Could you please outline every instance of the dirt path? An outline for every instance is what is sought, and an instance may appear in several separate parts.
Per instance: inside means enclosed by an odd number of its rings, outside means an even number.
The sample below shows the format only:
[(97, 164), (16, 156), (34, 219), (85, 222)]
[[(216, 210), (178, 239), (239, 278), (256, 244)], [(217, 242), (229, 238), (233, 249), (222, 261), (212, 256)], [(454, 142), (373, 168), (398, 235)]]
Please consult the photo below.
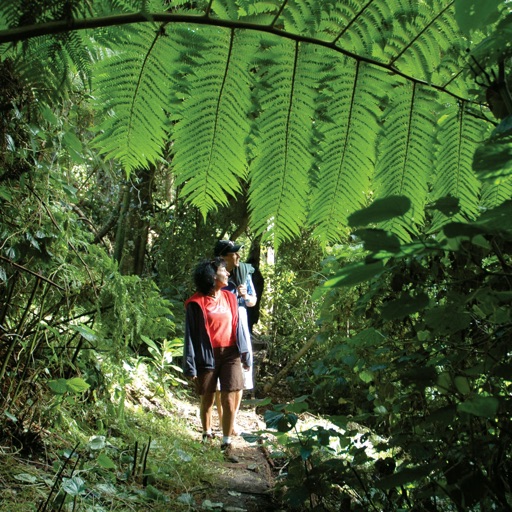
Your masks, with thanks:
[[(242, 435), (233, 437), (233, 444), (234, 454), (240, 459), (238, 463), (224, 461), (218, 463), (218, 476), (210, 486), (202, 488), (195, 493), (194, 497), (198, 502), (203, 503), (203, 508), (211, 508), (216, 511), (235, 512), (261, 512), (282, 510), (274, 502), (272, 497), (273, 477), (265, 450), (260, 444), (247, 442)], [(265, 428), (263, 420), (255, 411), (254, 407), (243, 406), (239, 413), (237, 423), (244, 433), (252, 434)], [(214, 425), (217, 437), (204, 449), (215, 450), (220, 450), (221, 434), (218, 429), (216, 414), (214, 411)], [(196, 416), (188, 419), (193, 423), (199, 437), (201, 430), (200, 421)]]
[[(214, 510), (218, 512), (276, 512), (284, 510), (273, 500), (274, 477), (267, 452), (261, 444), (249, 442), (244, 438), (244, 434), (254, 434), (266, 428), (263, 418), (256, 411), (255, 407), (244, 401), (237, 417), (237, 427), (242, 431), (242, 435), (233, 437), (234, 454), (240, 459), (238, 463), (225, 461), (218, 463), (218, 478), (210, 485), (196, 490), (194, 497), (196, 501), (203, 504), (203, 508)], [(258, 371), (260, 364), (266, 353), (264, 345), (259, 344), (253, 337), (253, 342), (255, 369), (255, 380), (258, 381)], [(187, 411), (188, 420), (196, 431), (199, 439), (202, 431), (198, 411), (198, 402), (195, 411)], [(220, 450), (221, 434), (215, 409), (214, 408), (213, 426), (217, 438), (205, 449)]]

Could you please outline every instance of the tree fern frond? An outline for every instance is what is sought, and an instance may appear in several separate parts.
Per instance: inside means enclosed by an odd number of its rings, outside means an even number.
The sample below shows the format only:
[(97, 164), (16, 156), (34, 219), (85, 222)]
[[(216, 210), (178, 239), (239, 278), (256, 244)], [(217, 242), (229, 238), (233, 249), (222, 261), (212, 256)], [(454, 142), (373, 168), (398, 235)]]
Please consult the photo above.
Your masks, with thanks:
[[(406, 43), (402, 41), (401, 48), (391, 63), (403, 72), (412, 74), (421, 79), (428, 82), (432, 80), (434, 75), (439, 84), (448, 81), (464, 64), (461, 60), (455, 61), (445, 57), (440, 60), (439, 56), (454, 55), (460, 56), (464, 54), (463, 49), (465, 43), (459, 36), (459, 29), (454, 19), (453, 12), (453, 3), (445, 0), (436, 0), (431, 2), (418, 3), (414, 18), (410, 24), (405, 25), (408, 30)], [(431, 66), (434, 62), (440, 63), (436, 66)]]
[[(238, 19), (242, 20), (245, 22), (263, 25), (270, 26), (278, 14), (281, 2), (277, 1), (272, 1), (254, 2), (254, 0), (220, 0), (223, 2), (235, 3), (238, 7)], [(213, 5), (213, 9), (217, 11), (217, 1)]]
[(188, 96), (179, 109), (179, 120), (174, 129), (174, 148), (173, 169), (177, 177), (177, 185), (184, 184), (182, 193), (205, 214), (219, 203), (227, 205), (229, 195), (233, 195), (240, 190), (239, 179), (245, 179), (247, 172), (247, 156), (245, 150), (245, 142), (249, 132), (249, 124), (247, 113), (250, 107), (249, 67), (253, 51), (257, 47), (252, 39), (255, 35), (219, 29), (214, 29), (218, 32), (216, 37), (211, 37), (208, 49), (208, 63), (197, 67), (187, 79), (189, 85)]
[(406, 195), (411, 201), (411, 209), (404, 217), (383, 223), (382, 227), (397, 234), (403, 241), (409, 241), (411, 233), (417, 233), (424, 220), (424, 205), (427, 195), (427, 186), (432, 167), (435, 127), (432, 113), (436, 107), (435, 95), (425, 87), (407, 85), (397, 86), (383, 119), (385, 123), (385, 136), (380, 139), (378, 147), (378, 160), (375, 179), (376, 199), (392, 195)]
[(512, 199), (512, 178), (504, 180), (497, 184), (484, 183), (482, 188), (481, 203), (481, 207), (484, 209), (491, 209), (499, 205), (508, 200)]
[(332, 0), (326, 0), (320, 4), (317, 0), (303, 0), (301, 1), (291, 0), (286, 3), (278, 21), (277, 20), (276, 26), (283, 29), (288, 32), (302, 34), (309, 36), (321, 37), (321, 22), (336, 2)]
[[(99, 64), (96, 69), (95, 92), (98, 104), (108, 115), (100, 126), (100, 132), (93, 142), (107, 158), (118, 158), (128, 171), (136, 167), (145, 167), (160, 155), (166, 135), (166, 105), (169, 100), (170, 80), (169, 71), (177, 59), (177, 51), (171, 43), (171, 39), (150, 25), (146, 24), (139, 27), (136, 38), (132, 38), (132, 44), (126, 47)], [(116, 94), (112, 95), (114, 89)]]
[[(255, 231), (268, 235), (272, 234), (276, 244), (297, 234), (304, 225), (307, 208), (308, 174), (311, 166), (312, 156), (309, 150), (312, 136), (312, 122), (316, 92), (314, 85), (319, 72), (318, 55), (311, 45), (274, 40), (265, 54), (260, 57), (259, 68), (262, 74), (260, 86), (256, 90), (261, 111), (257, 120), (259, 128), (255, 157), (250, 168), (250, 201), (251, 219)], [(270, 66), (268, 60), (271, 56), (276, 58), (274, 64)]]
[(223, 19), (237, 20), (240, 16), (240, 8), (236, 0), (219, 0), (212, 2), (211, 7), (209, 14), (212, 17)]
[(12, 1), (8, 2), (4, 2), (0, 3), (0, 30), (4, 30), (8, 28), (17, 26), (19, 24), (20, 12), (22, 12), (22, 6), (23, 2), (21, 1), (16, 2)]
[(330, 14), (339, 21), (340, 30), (334, 40), (336, 45), (356, 54), (370, 56), (379, 60), (386, 60), (382, 50), (385, 46), (393, 25), (393, 12), (388, 6), (388, 2), (378, 2), (371, 0), (364, 2), (358, 2), (353, 0), (348, 2), (340, 2), (337, 7), (337, 11)]
[(375, 144), (378, 131), (378, 119), (381, 115), (380, 104), (380, 95), (386, 89), (384, 73), (374, 67), (358, 63), (348, 59), (341, 60), (336, 58), (334, 63), (327, 55), (322, 59), (331, 70), (326, 77), (321, 101), (318, 102), (319, 131), (322, 135), (321, 150), (318, 179), (313, 191), (309, 222), (315, 226), (315, 234), (325, 242), (339, 242), (345, 231), (347, 216), (366, 204), (371, 176), (375, 163)]
[(437, 137), (437, 148), (435, 158), (435, 168), (436, 172), (431, 195), (433, 200), (447, 196), (452, 196), (459, 199), (460, 212), (453, 218), (447, 219), (441, 212), (436, 212), (433, 219), (431, 231), (436, 232), (449, 220), (465, 221), (476, 217), (478, 212), (478, 198), (480, 193), (481, 185), (472, 168), (474, 152), (483, 139), (485, 133), (488, 129), (487, 123), (469, 114), (465, 103), (461, 107), (452, 103), (448, 103), (441, 119), (439, 131)]
[(46, 102), (52, 102), (59, 101), (68, 95), (78, 74), (85, 87), (90, 87), (91, 79), (91, 55), (87, 48), (90, 42), (85, 33), (70, 33), (55, 37), (43, 37), (32, 40), (28, 45), (14, 57), (17, 73), (25, 82), (29, 83), (35, 95), (40, 99)]

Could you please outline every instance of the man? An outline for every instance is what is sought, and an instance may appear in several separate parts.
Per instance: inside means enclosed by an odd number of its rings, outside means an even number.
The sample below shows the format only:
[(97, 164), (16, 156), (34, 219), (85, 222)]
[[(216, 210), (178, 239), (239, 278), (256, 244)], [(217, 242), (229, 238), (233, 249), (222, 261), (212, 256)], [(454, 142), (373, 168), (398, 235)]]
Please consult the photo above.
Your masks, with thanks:
[[(238, 303), (240, 328), (244, 330), (247, 341), (249, 355), (252, 359), (252, 344), (250, 340), (250, 334), (247, 311), (246, 308), (255, 306), (257, 302), (257, 295), (251, 278), (254, 268), (249, 264), (240, 262), (240, 258), (239, 251), (243, 246), (230, 240), (219, 240), (214, 247), (214, 255), (217, 257), (222, 257), (226, 263), (226, 268), (230, 275), (228, 284), (224, 289), (230, 291), (237, 297)], [(243, 371), (244, 383), (244, 389), (249, 390), (254, 388), (252, 367)], [(216, 392), (216, 401), (219, 418), (219, 423), (222, 424), (222, 407), (220, 399), (220, 393)], [(243, 389), (238, 392), (236, 412), (240, 407), (243, 395)], [(233, 434), (238, 434), (239, 432), (235, 426)]]

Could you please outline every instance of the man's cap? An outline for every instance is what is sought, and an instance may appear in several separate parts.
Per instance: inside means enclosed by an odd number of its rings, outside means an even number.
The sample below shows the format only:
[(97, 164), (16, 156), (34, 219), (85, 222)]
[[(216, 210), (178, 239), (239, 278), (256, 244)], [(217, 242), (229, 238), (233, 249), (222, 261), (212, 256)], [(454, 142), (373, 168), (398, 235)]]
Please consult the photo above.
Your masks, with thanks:
[(239, 251), (243, 246), (234, 242), (230, 240), (219, 240), (216, 244), (214, 250), (214, 256), (223, 256), (229, 253), (235, 253)]

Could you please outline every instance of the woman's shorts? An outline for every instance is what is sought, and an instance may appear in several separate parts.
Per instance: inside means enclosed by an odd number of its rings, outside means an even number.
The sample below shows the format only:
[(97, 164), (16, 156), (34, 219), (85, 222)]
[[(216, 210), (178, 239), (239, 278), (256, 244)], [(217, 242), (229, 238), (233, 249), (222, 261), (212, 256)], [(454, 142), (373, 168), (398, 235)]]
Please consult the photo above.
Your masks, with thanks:
[(220, 381), (220, 391), (237, 391), (243, 389), (244, 383), (239, 349), (235, 346), (231, 347), (214, 348), (215, 365), (215, 369), (198, 373), (197, 386), (197, 391), (199, 395), (215, 392), (217, 385), (217, 381)]

